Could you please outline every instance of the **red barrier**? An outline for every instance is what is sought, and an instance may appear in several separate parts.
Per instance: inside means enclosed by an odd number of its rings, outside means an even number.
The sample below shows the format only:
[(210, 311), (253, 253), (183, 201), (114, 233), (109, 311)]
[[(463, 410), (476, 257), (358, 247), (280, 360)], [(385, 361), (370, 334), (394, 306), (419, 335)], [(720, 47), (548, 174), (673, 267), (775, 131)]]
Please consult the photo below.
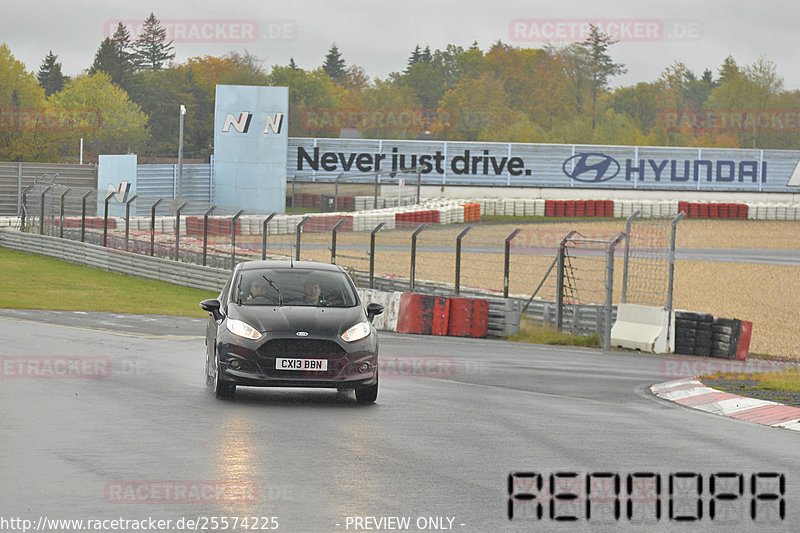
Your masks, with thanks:
[(709, 203), (711, 204), (706, 204), (707, 208), (708, 216), (708, 218), (720, 218), (719, 205), (720, 204), (713, 203)]
[(748, 217), (748, 208), (749, 208), (747, 204), (739, 204), (738, 207), (738, 214), (737, 218), (742, 219), (747, 219)]
[(565, 203), (564, 201), (555, 201), (555, 206), (554, 215), (552, 216), (559, 217), (564, 217), (565, 215), (566, 208)]
[(574, 212), (574, 216), (579, 217), (583, 217), (585, 216), (586, 208), (585, 210), (586, 201), (580, 200), (574, 202), (574, 206), (575, 210)]
[(741, 327), (738, 344), (736, 355), (736, 360), (746, 360), (749, 350), (753, 326), (752, 322), (741, 320)]
[(397, 326), (396, 332), (401, 333), (407, 333), (437, 335), (445, 335), (447, 331), (447, 326), (449, 314), (449, 302), (447, 298), (409, 293), (402, 293), (400, 301)]
[(591, 200), (585, 202), (585, 217), (595, 217), (597, 212), (597, 207), (598, 201)]
[(349, 215), (344, 216), (340, 215), (330, 215), (326, 216), (312, 216), (308, 221), (302, 230), (309, 232), (324, 232), (331, 231), (338, 222), (344, 219), (346, 221), (339, 227), (338, 231), (353, 231), (353, 217)]
[(554, 217), (555, 215), (555, 202), (552, 200), (545, 200), (545, 217)]
[(488, 301), (479, 299), (465, 298), (450, 298), (449, 321), (447, 328), (447, 335), (452, 336), (480, 338), (486, 337), (488, 330)]

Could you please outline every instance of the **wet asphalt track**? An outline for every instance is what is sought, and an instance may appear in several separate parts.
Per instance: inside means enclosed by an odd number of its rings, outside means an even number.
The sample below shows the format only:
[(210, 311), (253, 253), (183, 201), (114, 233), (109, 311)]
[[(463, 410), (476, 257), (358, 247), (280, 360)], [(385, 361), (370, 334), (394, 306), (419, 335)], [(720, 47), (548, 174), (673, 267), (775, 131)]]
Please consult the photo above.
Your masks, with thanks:
[[(203, 319), (4, 310), (0, 314), (0, 407), (0, 517), (171, 519), (222, 516), (278, 517), (279, 531), (376, 531), (347, 525), (347, 517), (410, 517), (413, 532), (420, 517), (449, 517), (454, 531), (793, 531), (800, 518), (800, 434), (711, 415), (654, 398), (647, 389), (651, 384), (675, 378), (665, 358), (637, 354), (476, 340), (381, 334), (381, 356), (386, 365), (398, 357), (425, 357), (436, 363), (440, 377), (408, 377), (396, 363), (394, 377), (384, 371), (377, 405), (357, 406), (353, 397), (329, 390), (239, 389), (235, 401), (217, 401), (204, 387)], [(663, 476), (661, 521), (605, 523), (596, 517), (563, 524), (549, 518), (547, 505), (542, 520), (507, 520), (507, 476), (511, 472), (658, 472)], [(747, 514), (729, 524), (709, 520), (709, 475), (719, 472), (783, 472), (786, 477), (786, 520), (757, 524)], [(121, 503), (108, 492), (142, 481), (151, 489), (164, 482), (185, 486), (221, 481), (242, 489), (245, 501), (153, 502), (140, 492), (131, 503)], [(685, 525), (668, 519), (667, 475), (676, 472), (696, 472), (704, 475), (703, 520)], [(19, 361), (26, 356), (81, 357), (107, 364), (96, 379), (19, 376)], [(745, 477), (744, 510), (749, 513), (749, 477)]]

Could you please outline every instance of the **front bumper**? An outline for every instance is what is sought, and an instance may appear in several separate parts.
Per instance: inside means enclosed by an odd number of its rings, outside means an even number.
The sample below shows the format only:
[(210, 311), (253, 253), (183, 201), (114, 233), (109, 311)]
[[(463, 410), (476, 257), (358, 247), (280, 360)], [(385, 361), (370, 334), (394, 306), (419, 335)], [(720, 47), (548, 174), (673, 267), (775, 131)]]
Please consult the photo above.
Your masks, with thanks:
[[(378, 366), (378, 350), (377, 341), (374, 334), (365, 339), (351, 343), (338, 340), (315, 338), (297, 339), (278, 336), (252, 341), (227, 335), (217, 345), (221, 380), (244, 386), (274, 387), (353, 388), (377, 384)], [(276, 370), (276, 358), (309, 359), (327, 359), (327, 369), (323, 371), (309, 370)]]

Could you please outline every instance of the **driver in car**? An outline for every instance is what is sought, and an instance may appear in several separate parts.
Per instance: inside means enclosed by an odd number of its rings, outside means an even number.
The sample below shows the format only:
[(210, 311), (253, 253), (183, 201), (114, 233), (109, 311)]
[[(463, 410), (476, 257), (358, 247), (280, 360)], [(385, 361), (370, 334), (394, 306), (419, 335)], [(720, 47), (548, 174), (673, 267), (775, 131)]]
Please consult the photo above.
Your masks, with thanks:
[(256, 280), (251, 283), (248, 296), (247, 297), (247, 303), (262, 302), (262, 303), (267, 299), (268, 295), (268, 288), (266, 282), (260, 282)]
[(319, 305), (321, 300), (321, 289), (318, 283), (313, 279), (308, 279), (304, 284), (304, 300), (305, 304), (310, 305)]

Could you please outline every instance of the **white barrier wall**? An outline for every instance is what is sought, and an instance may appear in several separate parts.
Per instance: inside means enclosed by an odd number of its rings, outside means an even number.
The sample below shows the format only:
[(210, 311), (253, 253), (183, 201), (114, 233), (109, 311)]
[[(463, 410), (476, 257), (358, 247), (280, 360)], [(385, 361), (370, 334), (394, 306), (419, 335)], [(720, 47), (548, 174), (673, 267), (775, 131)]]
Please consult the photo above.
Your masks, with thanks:
[(613, 346), (653, 353), (672, 353), (674, 349), (674, 312), (670, 313), (668, 309), (634, 304), (621, 304), (617, 307), (617, 317), (611, 331), (611, 345)]
[(373, 324), (376, 329), (384, 331), (396, 331), (399, 312), (400, 300), (402, 292), (391, 292), (360, 288), (357, 289), (363, 305), (365, 309), (369, 303), (377, 303), (384, 306), (384, 312), (373, 319)]

